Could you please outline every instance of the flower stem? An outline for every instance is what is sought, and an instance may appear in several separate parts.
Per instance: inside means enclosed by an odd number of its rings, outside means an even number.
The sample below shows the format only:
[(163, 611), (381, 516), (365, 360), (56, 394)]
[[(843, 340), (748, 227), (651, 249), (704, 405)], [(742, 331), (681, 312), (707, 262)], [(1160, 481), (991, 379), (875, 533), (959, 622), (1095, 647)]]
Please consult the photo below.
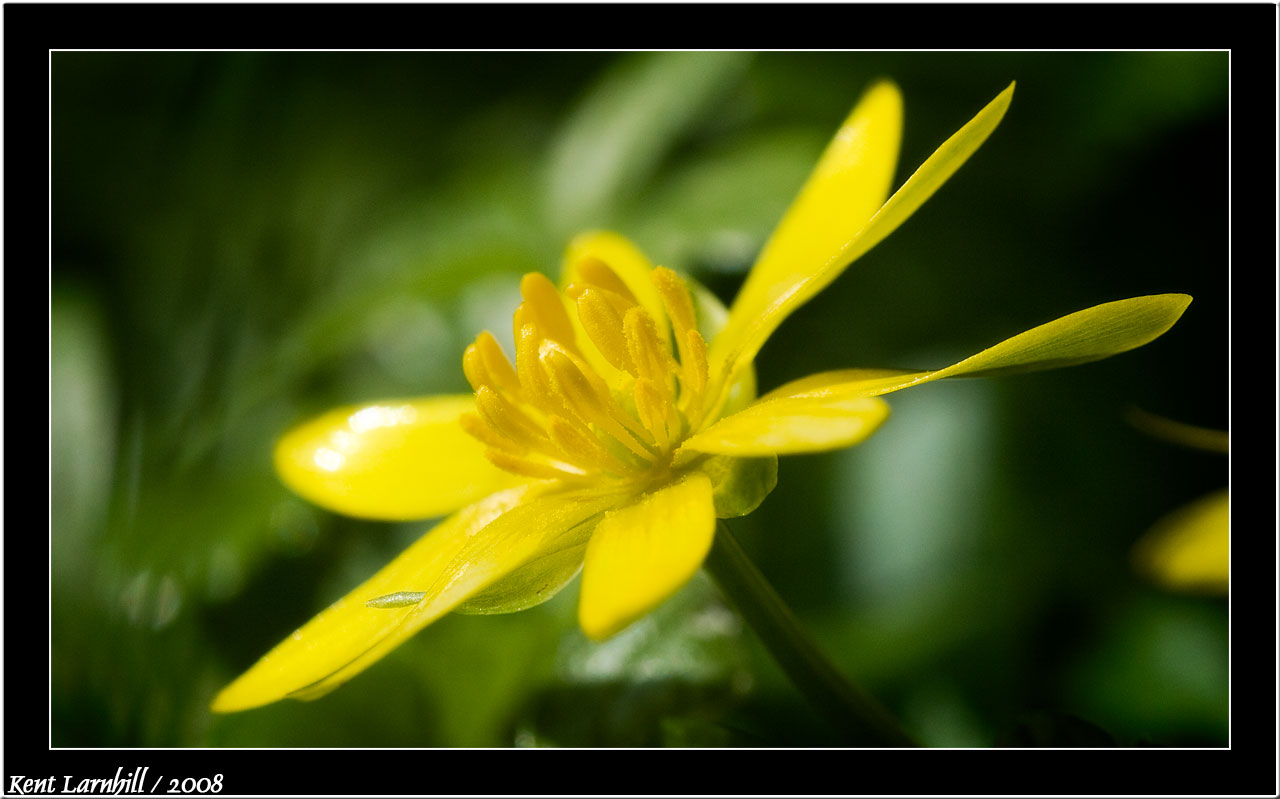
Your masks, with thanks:
[(846, 738), (859, 745), (909, 747), (917, 745), (901, 728), (893, 717), (872, 698), (842, 675), (821, 652), (815, 643), (799, 625), (798, 620), (735, 540), (725, 523), (720, 520), (711, 550), (704, 565), (724, 593), (737, 608), (781, 668), (815, 708)]

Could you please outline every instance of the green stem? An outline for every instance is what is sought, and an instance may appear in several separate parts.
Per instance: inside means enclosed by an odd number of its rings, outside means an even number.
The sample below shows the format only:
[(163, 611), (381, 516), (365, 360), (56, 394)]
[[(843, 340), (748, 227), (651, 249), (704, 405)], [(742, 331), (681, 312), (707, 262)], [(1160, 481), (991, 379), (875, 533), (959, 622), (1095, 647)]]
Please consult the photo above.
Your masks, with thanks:
[(853, 743), (880, 746), (909, 747), (917, 745), (875, 700), (852, 683), (834, 667), (800, 626), (794, 615), (735, 540), (725, 523), (721, 521), (705, 566), (724, 593), (736, 607), (786, 674), (811, 703), (836, 729)]

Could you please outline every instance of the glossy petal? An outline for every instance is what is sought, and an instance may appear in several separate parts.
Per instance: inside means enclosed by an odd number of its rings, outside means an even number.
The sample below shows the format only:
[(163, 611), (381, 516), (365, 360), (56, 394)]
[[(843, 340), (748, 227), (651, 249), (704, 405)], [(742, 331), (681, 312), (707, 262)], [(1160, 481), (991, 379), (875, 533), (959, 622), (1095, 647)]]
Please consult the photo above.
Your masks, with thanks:
[(715, 518), (710, 478), (695, 471), (679, 481), (642, 496), (638, 501), (607, 514), (596, 527), (586, 550), (579, 607), (579, 622), (584, 632), (593, 639), (605, 639), (648, 612), (681, 588), (697, 571), (710, 548), (714, 534)]
[[(723, 364), (730, 374), (753, 358), (769, 335), (791, 313), (822, 290), (852, 262), (893, 231), (923, 204), (982, 144), (1000, 122), (1012, 99), (1013, 83), (963, 127), (940, 146), (878, 211), (865, 209), (871, 193), (869, 189), (852, 204), (858, 213), (829, 234), (818, 232), (818, 226), (833, 222), (815, 211), (812, 225), (805, 217), (809, 203), (804, 204), (799, 221), (784, 223), (808, 235), (787, 236), (788, 245), (779, 251), (770, 247), (768, 278), (755, 281), (754, 272), (732, 309), (727, 333), (713, 344), (712, 364)], [(872, 89), (851, 118), (855, 129), (842, 128), (831, 150), (863, 169), (862, 158), (888, 158), (889, 153), (896, 153), (900, 113), (884, 84)], [(844, 172), (826, 165), (826, 155), (813, 179), (822, 184), (825, 175), (843, 176)], [(841, 137), (862, 135), (871, 139), (865, 147), (839, 146)], [(860, 128), (855, 120), (866, 103), (868, 122)], [(785, 270), (772, 267), (773, 258), (789, 265)], [(834, 188), (828, 202), (838, 202), (840, 195)], [(807, 185), (801, 199), (812, 189)]]
[(1174, 512), (1157, 523), (1147, 535), (1135, 546), (1133, 555), (1136, 568), (1153, 580), (1170, 589), (1211, 593), (1226, 593), (1229, 586), (1229, 490), (1224, 490), (1210, 495)]
[[(492, 495), (444, 520), (379, 572), (292, 634), (217, 696), (211, 708), (219, 713), (246, 709), (288, 697), (310, 699), (323, 695), (363, 670), (426, 625), (536, 557), (543, 550), (561, 550), (585, 539), (598, 517), (624, 499), (622, 495), (588, 491), (550, 490), (542, 486), (521, 486)], [(384, 607), (368, 607), (369, 601), (396, 594), (423, 594), (417, 603), (383, 602)]]
[(759, 456), (823, 451), (851, 446), (865, 440), (889, 415), (889, 406), (884, 401), (870, 397), (846, 397), (817, 394), (762, 400), (735, 414), (725, 417), (685, 442), (683, 448), (704, 452), (744, 456)]
[(1103, 304), (1071, 314), (1027, 331), (948, 367), (932, 371), (915, 371), (854, 369), (820, 373), (784, 385), (762, 398), (761, 403), (787, 398), (819, 397), (832, 400), (877, 396), (940, 379), (961, 376), (990, 376), (1064, 367), (1102, 359), (1143, 345), (1160, 336), (1176, 322), (1192, 300), (1188, 295), (1166, 294), (1134, 298)]
[(457, 422), (460, 414), (475, 410), (472, 395), (396, 400), (337, 408), (294, 427), (279, 440), (274, 453), (276, 471), (287, 486), (302, 497), (329, 510), (353, 516), (387, 520), (422, 519), (449, 513), (496, 491), (518, 484), (520, 480), (496, 468), (483, 455), (483, 446), (464, 432)]

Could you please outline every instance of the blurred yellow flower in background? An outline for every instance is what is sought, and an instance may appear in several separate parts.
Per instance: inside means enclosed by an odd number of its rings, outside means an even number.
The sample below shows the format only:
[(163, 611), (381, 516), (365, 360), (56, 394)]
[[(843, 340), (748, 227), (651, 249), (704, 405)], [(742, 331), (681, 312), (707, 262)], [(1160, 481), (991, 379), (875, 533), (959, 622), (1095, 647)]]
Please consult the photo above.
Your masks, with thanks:
[(899, 89), (886, 80), (871, 87), (849, 115), (765, 246), (729, 311), (693, 281), (652, 263), (629, 240), (609, 231), (581, 234), (568, 247), (558, 285), (539, 273), (525, 275), (513, 320), (514, 364), (492, 333), (482, 332), (464, 354), (463, 368), (475, 394), (398, 400), (337, 409), (289, 431), (276, 446), (277, 471), (290, 489), (324, 508), (366, 518), (401, 520), (450, 514), (391, 563), (291, 635), (214, 698), (216, 712), (243, 710), (285, 698), (314, 699), (352, 677), (448, 611), (494, 613), (524, 610), (548, 599), (582, 571), (578, 623), (593, 640), (608, 637), (659, 605), (695, 575), (712, 547), (718, 519), (742, 515), (757, 507), (776, 482), (776, 455), (845, 448), (866, 439), (889, 414), (881, 395), (944, 378), (1019, 372), (1085, 363), (1141, 346), (1169, 330), (1191, 301), (1183, 294), (1145, 296), (1097, 305), (1032, 329), (940, 370), (849, 369), (811, 375), (756, 398), (753, 360), (769, 336), (786, 318), (909, 217), (976, 151), (1001, 121), (1013, 96), (1012, 84), (932, 154), (891, 197), (903, 119)]
[[(1226, 594), (1229, 589), (1230, 554), (1230, 493), (1228, 488), (1211, 493), (1175, 510), (1162, 518), (1135, 544), (1132, 554), (1135, 569), (1152, 581), (1170, 590), (1212, 594)], [(1229, 452), (1229, 432), (1194, 426), (1135, 409), (1129, 415), (1133, 424), (1153, 436), (1190, 448), (1225, 454)]]

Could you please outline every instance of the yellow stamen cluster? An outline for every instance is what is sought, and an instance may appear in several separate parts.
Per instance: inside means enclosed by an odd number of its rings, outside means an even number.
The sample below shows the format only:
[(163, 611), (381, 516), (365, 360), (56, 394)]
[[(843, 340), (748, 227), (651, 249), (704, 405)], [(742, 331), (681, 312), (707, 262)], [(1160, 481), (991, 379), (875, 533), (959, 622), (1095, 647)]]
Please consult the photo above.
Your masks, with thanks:
[[(703, 400), (708, 381), (706, 345), (697, 329), (693, 303), (687, 287), (673, 271), (659, 267), (650, 273), (670, 322), (669, 330), (641, 305), (624, 281), (603, 261), (588, 258), (577, 264), (575, 281), (561, 294), (550, 280), (537, 272), (525, 275), (521, 283), (522, 302), (513, 315), (516, 361), (513, 367), (490, 332), (482, 332), (464, 354), (463, 369), (475, 392), (477, 413), (462, 416), (463, 429), (487, 446), (486, 456), (500, 468), (524, 476), (547, 479), (607, 478), (641, 482), (659, 478), (670, 468), (673, 450), (702, 422)], [(570, 314), (576, 310), (577, 327)]]

